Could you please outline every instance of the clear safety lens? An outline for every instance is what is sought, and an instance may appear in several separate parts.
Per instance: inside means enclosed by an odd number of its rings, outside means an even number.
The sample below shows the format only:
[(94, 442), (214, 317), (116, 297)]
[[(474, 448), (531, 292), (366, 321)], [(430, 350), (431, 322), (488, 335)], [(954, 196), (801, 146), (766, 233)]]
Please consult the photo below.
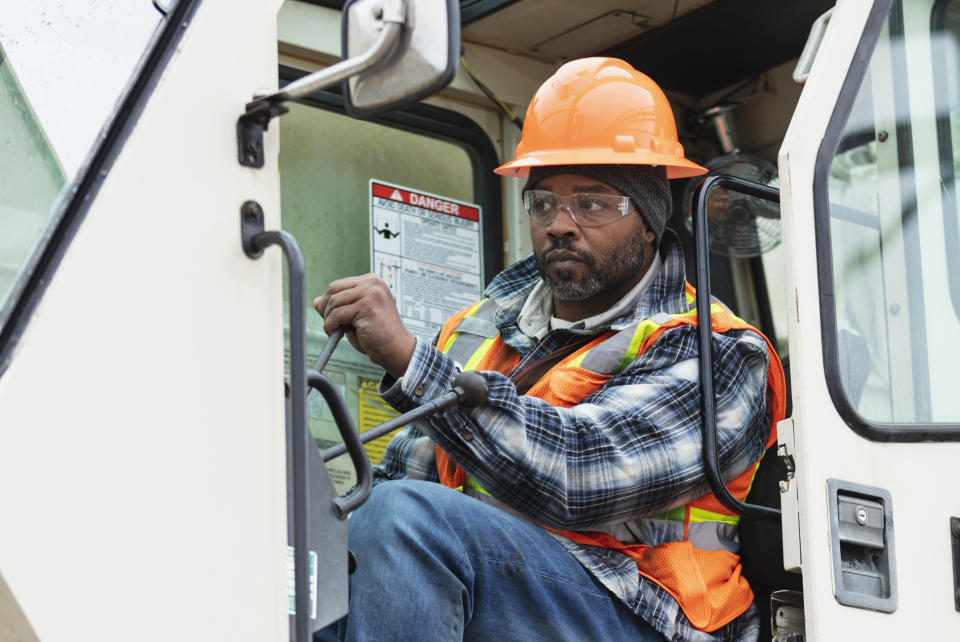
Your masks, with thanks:
[(549, 225), (553, 220), (560, 208), (565, 207), (578, 225), (589, 227), (605, 225), (625, 216), (630, 210), (630, 197), (605, 194), (596, 194), (582, 193), (563, 196), (544, 190), (527, 190), (523, 196), (524, 207), (532, 221), (540, 225)]

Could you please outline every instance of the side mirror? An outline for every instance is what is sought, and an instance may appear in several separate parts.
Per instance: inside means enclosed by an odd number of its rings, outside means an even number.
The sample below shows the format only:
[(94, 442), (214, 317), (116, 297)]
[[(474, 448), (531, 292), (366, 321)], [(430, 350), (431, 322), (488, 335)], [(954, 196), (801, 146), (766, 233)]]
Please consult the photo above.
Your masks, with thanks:
[(457, 0), (349, 0), (343, 8), (342, 30), (343, 58), (349, 59), (362, 55), (374, 46), (386, 24), (396, 21), (404, 25), (402, 33), (388, 56), (369, 70), (344, 80), (343, 89), (347, 112), (352, 117), (369, 118), (390, 110), (400, 105), (416, 101), (445, 87), (454, 77), (459, 59), (460, 39), (459, 4)]
[(349, 0), (344, 9), (342, 39), (345, 57), (341, 61), (303, 77), (270, 94), (255, 96), (237, 122), (238, 162), (244, 166), (258, 168), (264, 165), (263, 136), (273, 118), (287, 112), (284, 102), (301, 98), (313, 92), (342, 82), (348, 114), (359, 118), (371, 117), (406, 103), (416, 101), (446, 86), (453, 79), (459, 57), (460, 37), (459, 5), (457, 0)]

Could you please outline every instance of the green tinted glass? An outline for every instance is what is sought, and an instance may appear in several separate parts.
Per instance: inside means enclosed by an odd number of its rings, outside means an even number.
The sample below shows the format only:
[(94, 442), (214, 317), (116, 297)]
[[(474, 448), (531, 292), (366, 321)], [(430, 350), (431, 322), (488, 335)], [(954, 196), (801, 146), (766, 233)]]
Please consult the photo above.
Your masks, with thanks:
[(0, 50), (0, 130), (3, 134), (0, 138), (0, 235), (0, 308), (6, 300), (22, 267), (30, 254), (32, 247), (45, 229), (49, 214), (66, 181), (66, 176), (7, 60)]
[[(463, 201), (474, 202), (474, 162), (461, 145), (420, 134), (352, 118), (308, 105), (290, 104), (291, 111), (280, 119), (282, 225), (298, 239), (305, 257), (308, 305), (336, 278), (371, 272), (370, 178)], [(349, 410), (361, 432), (395, 415), (375, 391), (382, 371), (343, 341), (325, 371), (344, 392)], [(320, 449), (340, 441), (328, 409), (316, 393), (310, 393), (310, 426)], [(313, 363), (326, 341), (320, 316), (308, 307), (308, 362)], [(346, 455), (330, 463), (331, 477), (341, 493), (356, 483)], [(370, 443), (367, 450), (374, 462), (379, 460), (387, 438)]]

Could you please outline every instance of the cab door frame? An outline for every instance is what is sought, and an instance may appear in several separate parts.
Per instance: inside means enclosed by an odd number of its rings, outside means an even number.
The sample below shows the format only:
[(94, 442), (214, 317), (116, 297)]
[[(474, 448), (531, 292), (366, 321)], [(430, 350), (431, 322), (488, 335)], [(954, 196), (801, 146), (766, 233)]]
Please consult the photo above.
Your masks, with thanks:
[[(955, 488), (960, 481), (954, 462), (960, 457), (960, 443), (917, 443), (933, 439), (957, 439), (957, 425), (904, 433), (901, 426), (884, 426), (889, 437), (885, 442), (857, 427), (844, 402), (837, 399), (836, 364), (836, 327), (822, 321), (832, 310), (832, 283), (830, 246), (823, 239), (829, 235), (829, 206), (824, 176), (893, 2), (884, 0), (871, 3), (841, 1), (837, 5), (784, 140), (779, 157), (794, 414), (779, 429), (781, 445), (794, 460), (797, 471), (782, 496), (785, 567), (802, 570), (807, 640), (830, 640), (854, 632), (862, 639), (904, 639), (960, 631), (960, 618), (954, 609), (950, 553), (949, 516), (960, 514), (960, 500), (953, 494), (936, 493), (936, 488)], [(890, 524), (896, 523), (896, 546), (893, 567), (897, 592), (890, 613), (874, 604), (863, 608), (839, 603), (843, 588), (835, 581), (836, 549), (831, 539), (837, 528), (837, 501), (831, 491), (838, 483), (847, 485), (856, 496), (866, 487), (886, 496)]]

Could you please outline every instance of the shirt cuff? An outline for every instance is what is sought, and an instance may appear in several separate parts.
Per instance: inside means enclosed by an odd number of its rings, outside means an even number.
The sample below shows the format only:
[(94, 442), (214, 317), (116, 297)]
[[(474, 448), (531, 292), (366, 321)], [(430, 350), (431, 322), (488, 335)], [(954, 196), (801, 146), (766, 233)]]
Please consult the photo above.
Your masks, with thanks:
[(454, 362), (430, 343), (418, 338), (413, 354), (405, 372), (399, 380), (386, 373), (380, 381), (379, 393), (383, 399), (399, 412), (404, 412), (431, 401), (451, 389), (452, 382), (457, 373)]

